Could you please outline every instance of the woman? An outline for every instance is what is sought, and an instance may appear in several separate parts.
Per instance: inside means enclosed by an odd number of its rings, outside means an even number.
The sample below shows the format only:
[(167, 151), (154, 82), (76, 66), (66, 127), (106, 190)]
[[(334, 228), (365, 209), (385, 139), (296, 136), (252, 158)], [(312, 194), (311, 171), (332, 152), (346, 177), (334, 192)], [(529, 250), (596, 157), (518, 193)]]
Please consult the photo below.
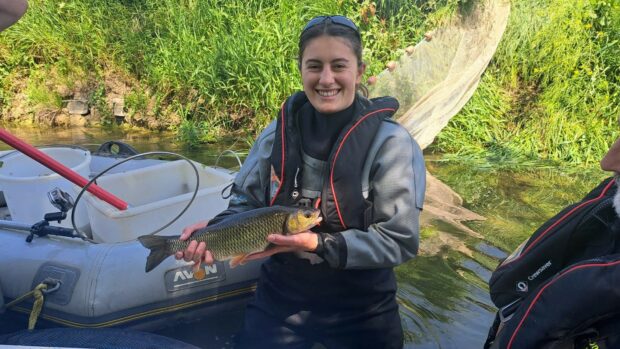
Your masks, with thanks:
[[(403, 346), (403, 334), (395, 296), (396, 284), (393, 267), (415, 256), (418, 248), (419, 214), (423, 204), (425, 184), (425, 170), (421, 149), (405, 129), (390, 119), (399, 105), (391, 96), (369, 100), (357, 93), (365, 68), (362, 58), (361, 38), (357, 26), (345, 16), (320, 16), (309, 21), (300, 35), (298, 64), (304, 89), (286, 100), (273, 123), (266, 128), (256, 142), (234, 182), (229, 208), (213, 219), (211, 224), (233, 214), (268, 205), (303, 205), (321, 208), (323, 220), (320, 226), (293, 236), (271, 235), (268, 240), (278, 248), (253, 255), (250, 259), (271, 256), (263, 264), (254, 301), (248, 307), (239, 346), (255, 348), (304, 348), (318, 342), (329, 348), (398, 348)], [(186, 250), (177, 253), (176, 258), (213, 264), (213, 257), (204, 244), (192, 241)], [(182, 239), (188, 239), (193, 231), (207, 225), (205, 221), (183, 229)]]

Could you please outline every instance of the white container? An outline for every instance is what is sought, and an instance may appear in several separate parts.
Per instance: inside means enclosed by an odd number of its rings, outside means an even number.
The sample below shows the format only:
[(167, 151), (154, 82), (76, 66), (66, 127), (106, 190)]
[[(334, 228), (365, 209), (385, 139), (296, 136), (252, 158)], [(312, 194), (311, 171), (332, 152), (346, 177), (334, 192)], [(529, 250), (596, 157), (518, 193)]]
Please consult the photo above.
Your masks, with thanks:
[[(142, 235), (148, 234), (164, 226), (180, 213), (190, 200), (195, 188), (196, 176), (192, 166), (184, 160), (178, 160), (129, 171), (103, 176), (96, 181), (99, 186), (127, 202), (129, 206), (126, 210), (121, 211), (88, 193), (84, 195), (94, 241), (101, 242), (119, 242), (132, 240)], [(222, 190), (234, 180), (233, 174), (227, 170), (208, 167), (194, 162), (199, 172), (199, 191), (191, 206), (178, 220), (157, 235), (179, 235), (184, 227), (202, 220), (209, 219), (227, 208), (228, 200), (222, 197)]]
[[(15, 152), (0, 158), (2, 165), (0, 169), (0, 190), (4, 195), (12, 220), (20, 223), (33, 224), (42, 220), (46, 213), (57, 212), (60, 211), (50, 203), (48, 198), (47, 193), (57, 187), (75, 197), (74, 192), (75, 185), (68, 180), (34, 160), (20, 152)], [(39, 148), (39, 150), (86, 178), (88, 178), (90, 171), (91, 154), (86, 150), (68, 147)], [(80, 203), (76, 211), (76, 223), (79, 229), (87, 221), (87, 215), (85, 207)], [(71, 227), (71, 210), (68, 210), (66, 219), (60, 224), (56, 222), (50, 222), (51, 225)]]

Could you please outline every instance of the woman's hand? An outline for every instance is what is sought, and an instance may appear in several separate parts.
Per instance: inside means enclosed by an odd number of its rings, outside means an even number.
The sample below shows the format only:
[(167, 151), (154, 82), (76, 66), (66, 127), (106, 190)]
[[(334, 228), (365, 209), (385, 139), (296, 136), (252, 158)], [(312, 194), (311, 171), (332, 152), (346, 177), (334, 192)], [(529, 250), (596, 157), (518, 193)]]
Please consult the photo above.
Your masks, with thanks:
[[(211, 265), (215, 263), (213, 256), (206, 246), (205, 242), (199, 242), (195, 240), (191, 240), (191, 241), (185, 250), (176, 252), (174, 257), (178, 260), (184, 259), (187, 262), (194, 261), (197, 268), (204, 259), (204, 264)], [(201, 221), (184, 228), (179, 238), (181, 240), (187, 240), (196, 231), (204, 228), (208, 225), (208, 221)]]
[(245, 260), (252, 260), (264, 258), (278, 253), (298, 251), (315, 251), (318, 245), (318, 241), (319, 237), (318, 234), (310, 231), (305, 231), (300, 233), (289, 235), (272, 234), (267, 237), (268, 241), (277, 246), (262, 252), (253, 253), (246, 257)]

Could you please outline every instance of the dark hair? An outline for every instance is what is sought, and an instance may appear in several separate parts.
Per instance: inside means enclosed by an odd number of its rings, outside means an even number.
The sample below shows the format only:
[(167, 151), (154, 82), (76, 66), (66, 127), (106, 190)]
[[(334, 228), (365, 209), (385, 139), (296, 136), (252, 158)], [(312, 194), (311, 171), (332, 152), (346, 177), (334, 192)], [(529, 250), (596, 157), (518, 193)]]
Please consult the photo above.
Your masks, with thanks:
[[(309, 42), (316, 38), (326, 35), (328, 36), (344, 38), (353, 51), (357, 59), (359, 68), (363, 64), (362, 55), (362, 45), (359, 33), (348, 27), (336, 24), (329, 20), (326, 20), (302, 32), (299, 39), (298, 50), (298, 66), (301, 70), (302, 58), (305, 49)], [(367, 91), (366, 87), (360, 84), (358, 87), (365, 96), (367, 95)]]
[(341, 25), (335, 24), (328, 20), (327, 20), (304, 31), (299, 38), (298, 53), (298, 65), (301, 66), (302, 58), (305, 48), (311, 40), (324, 35), (335, 37), (341, 37), (347, 41), (354, 53), (358, 61), (358, 66), (362, 64), (362, 44), (358, 33), (352, 29)]

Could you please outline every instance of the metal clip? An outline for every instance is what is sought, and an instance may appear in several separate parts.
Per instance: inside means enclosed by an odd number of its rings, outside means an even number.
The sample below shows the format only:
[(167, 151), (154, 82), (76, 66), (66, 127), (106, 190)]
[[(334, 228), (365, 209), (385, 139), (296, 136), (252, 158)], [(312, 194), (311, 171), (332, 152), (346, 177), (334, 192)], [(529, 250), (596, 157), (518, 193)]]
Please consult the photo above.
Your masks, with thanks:
[(300, 191), (294, 190), (291, 193), (291, 197), (293, 200), (297, 200), (297, 197), (298, 199), (300, 193), (298, 192)]
[(60, 288), (61, 284), (60, 280), (49, 278), (47, 278), (42, 282), (49, 286), (47, 289), (41, 290), (43, 294), (48, 294), (52, 293), (56, 291)]
[(299, 188), (298, 180), (298, 176), (300, 172), (300, 168), (298, 167), (296, 170), (296, 172), (294, 178), (294, 187), (295, 189)]
[(500, 308), (498, 311), (499, 316), (501, 323), (504, 323), (512, 318), (521, 301), (520, 297), (514, 301)]
[(303, 197), (305, 198), (302, 198), (295, 204), (299, 207), (310, 208), (311, 206), (311, 199), (307, 198)]
[(300, 196), (299, 185), (298, 181), (298, 177), (300, 173), (300, 168), (298, 167), (295, 174), (294, 179), (293, 189), (290, 195), (291, 195), (291, 198), (295, 201), (297, 201)]

